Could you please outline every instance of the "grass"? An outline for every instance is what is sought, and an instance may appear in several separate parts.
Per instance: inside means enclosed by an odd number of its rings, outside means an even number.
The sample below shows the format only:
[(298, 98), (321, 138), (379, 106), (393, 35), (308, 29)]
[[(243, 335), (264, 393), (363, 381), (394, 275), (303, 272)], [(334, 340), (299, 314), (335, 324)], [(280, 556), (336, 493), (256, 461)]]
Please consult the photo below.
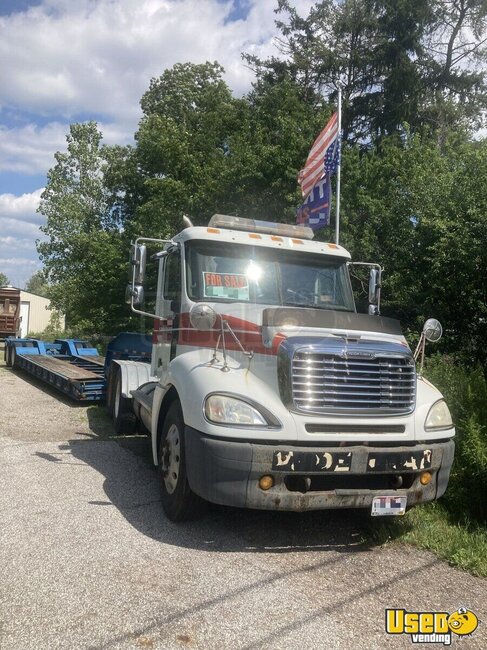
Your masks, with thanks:
[(438, 502), (412, 508), (404, 517), (388, 519), (371, 519), (367, 527), (367, 536), (377, 544), (383, 544), (395, 542), (404, 542), (433, 552), (450, 564), (478, 576), (487, 577), (487, 529), (479, 523), (459, 522), (453, 520), (443, 506)]

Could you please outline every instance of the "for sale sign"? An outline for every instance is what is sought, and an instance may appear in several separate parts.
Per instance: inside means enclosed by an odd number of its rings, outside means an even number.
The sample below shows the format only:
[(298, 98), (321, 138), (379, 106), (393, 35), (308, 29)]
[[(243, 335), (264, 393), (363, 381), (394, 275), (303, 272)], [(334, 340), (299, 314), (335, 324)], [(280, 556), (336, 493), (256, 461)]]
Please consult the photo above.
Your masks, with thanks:
[(249, 286), (247, 277), (243, 274), (203, 272), (204, 296), (207, 298), (218, 298), (247, 301), (249, 300)]

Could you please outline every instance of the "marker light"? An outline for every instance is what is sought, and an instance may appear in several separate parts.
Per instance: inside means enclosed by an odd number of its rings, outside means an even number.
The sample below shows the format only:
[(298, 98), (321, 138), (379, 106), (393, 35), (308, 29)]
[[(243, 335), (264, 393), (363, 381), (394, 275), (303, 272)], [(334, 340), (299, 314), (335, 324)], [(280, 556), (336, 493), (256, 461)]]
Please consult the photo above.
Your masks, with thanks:
[(420, 476), (420, 483), (424, 486), (428, 485), (431, 481), (432, 480), (432, 476), (430, 472), (422, 472)]
[(274, 483), (274, 480), (272, 476), (268, 475), (265, 475), (261, 477), (259, 481), (259, 488), (265, 491), (268, 490), (273, 487)]
[(215, 228), (224, 228), (255, 233), (277, 235), (299, 238), (309, 240), (313, 239), (314, 233), (312, 229), (306, 226), (301, 226), (289, 224), (283, 224), (265, 221), (261, 221), (226, 215), (216, 214), (210, 218), (209, 226)]

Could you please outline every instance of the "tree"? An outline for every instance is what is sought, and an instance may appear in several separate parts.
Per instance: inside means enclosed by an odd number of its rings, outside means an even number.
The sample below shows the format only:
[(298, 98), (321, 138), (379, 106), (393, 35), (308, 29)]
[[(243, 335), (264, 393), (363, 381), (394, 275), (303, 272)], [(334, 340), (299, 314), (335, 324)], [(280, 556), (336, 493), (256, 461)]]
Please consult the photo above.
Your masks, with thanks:
[(2, 272), (0, 272), (0, 287), (7, 286), (11, 283), (10, 282), (7, 276)]
[(106, 149), (102, 144), (102, 136), (94, 121), (83, 124), (72, 124), (67, 139), (67, 153), (55, 153), (56, 165), (49, 171), (46, 187), (41, 197), (39, 212), (46, 217), (46, 225), (41, 228), (48, 237), (47, 241), (37, 242), (37, 248), (45, 267), (45, 275), (49, 283), (48, 294), (55, 308), (66, 315), (67, 326), (80, 330), (108, 333), (119, 328), (128, 315), (122, 304), (126, 279), (126, 250), (119, 227), (117, 210), (112, 210), (109, 193), (104, 184), (104, 170), (106, 163)]
[(282, 56), (262, 60), (255, 56), (243, 55), (261, 79), (278, 83), (287, 77), (299, 85), (303, 101), (316, 105), (321, 101), (335, 103), (338, 83), (343, 89), (343, 132), (345, 141), (367, 143), (396, 132), (402, 132), (404, 122), (413, 131), (441, 131), (450, 127), (476, 129), (481, 122), (486, 104), (486, 88), (484, 80), (486, 29), (487, 2), (483, 0), (372, 0), (321, 0), (312, 7), (307, 17), (300, 16), (289, 0), (278, 0), (276, 23), (281, 33), (278, 44)]
[(342, 243), (351, 251), (353, 258), (378, 261), (385, 267), (383, 297), (383, 313), (400, 319), (404, 326), (411, 331), (418, 332), (426, 318), (435, 316), (443, 322), (445, 333), (442, 345), (444, 350), (461, 351), (469, 361), (487, 362), (487, 356), (483, 342), (487, 334), (486, 288), (487, 284), (487, 202), (483, 188), (487, 182), (487, 141), (473, 142), (452, 133), (443, 144), (418, 136), (408, 136), (405, 143), (396, 138), (384, 139), (379, 150), (365, 152), (348, 149), (344, 158), (343, 181)]
[(228, 138), (239, 127), (236, 119), (239, 102), (233, 98), (230, 90), (222, 78), (223, 69), (218, 63), (201, 64), (177, 64), (171, 69), (167, 70), (157, 79), (151, 79), (149, 90), (142, 96), (141, 105), (144, 114), (136, 134), (136, 153), (137, 167), (143, 178), (144, 191), (141, 202), (136, 211), (136, 224), (147, 234), (170, 235), (180, 226), (182, 214), (187, 213), (198, 222), (204, 222), (212, 212), (218, 196), (222, 196), (226, 188), (222, 186), (228, 151)]
[(48, 284), (45, 276), (43, 270), (37, 270), (31, 277), (27, 282), (25, 286), (25, 290), (40, 296), (46, 297), (48, 290)]
[(132, 202), (131, 206), (124, 205), (121, 212), (134, 215), (123, 225), (130, 233), (143, 232), (154, 236), (171, 235), (181, 227), (181, 214), (188, 213), (196, 224), (205, 224), (214, 212), (225, 212), (242, 216), (280, 220), (294, 219), (295, 206), (299, 201), (296, 178), (313, 138), (330, 114), (328, 107), (317, 108), (302, 101), (298, 84), (287, 79), (277, 85), (260, 80), (249, 95), (235, 100), (222, 78), (223, 70), (218, 63), (194, 64), (176, 64), (152, 82), (141, 102), (144, 113), (136, 137), (136, 148), (125, 161), (129, 179), (125, 187), (119, 186), (119, 194)]

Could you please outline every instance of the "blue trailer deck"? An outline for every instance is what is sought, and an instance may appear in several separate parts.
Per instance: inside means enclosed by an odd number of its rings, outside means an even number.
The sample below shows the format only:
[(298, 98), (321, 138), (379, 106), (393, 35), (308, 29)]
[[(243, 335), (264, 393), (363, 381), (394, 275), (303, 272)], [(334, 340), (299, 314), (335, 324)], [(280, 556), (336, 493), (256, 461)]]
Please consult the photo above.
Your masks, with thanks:
[(36, 339), (6, 338), (5, 359), (8, 366), (18, 368), (56, 388), (76, 400), (83, 401), (95, 401), (104, 399), (105, 393), (105, 378), (104, 367), (105, 359), (99, 356), (97, 350), (86, 341), (71, 339), (57, 339), (52, 344)]

